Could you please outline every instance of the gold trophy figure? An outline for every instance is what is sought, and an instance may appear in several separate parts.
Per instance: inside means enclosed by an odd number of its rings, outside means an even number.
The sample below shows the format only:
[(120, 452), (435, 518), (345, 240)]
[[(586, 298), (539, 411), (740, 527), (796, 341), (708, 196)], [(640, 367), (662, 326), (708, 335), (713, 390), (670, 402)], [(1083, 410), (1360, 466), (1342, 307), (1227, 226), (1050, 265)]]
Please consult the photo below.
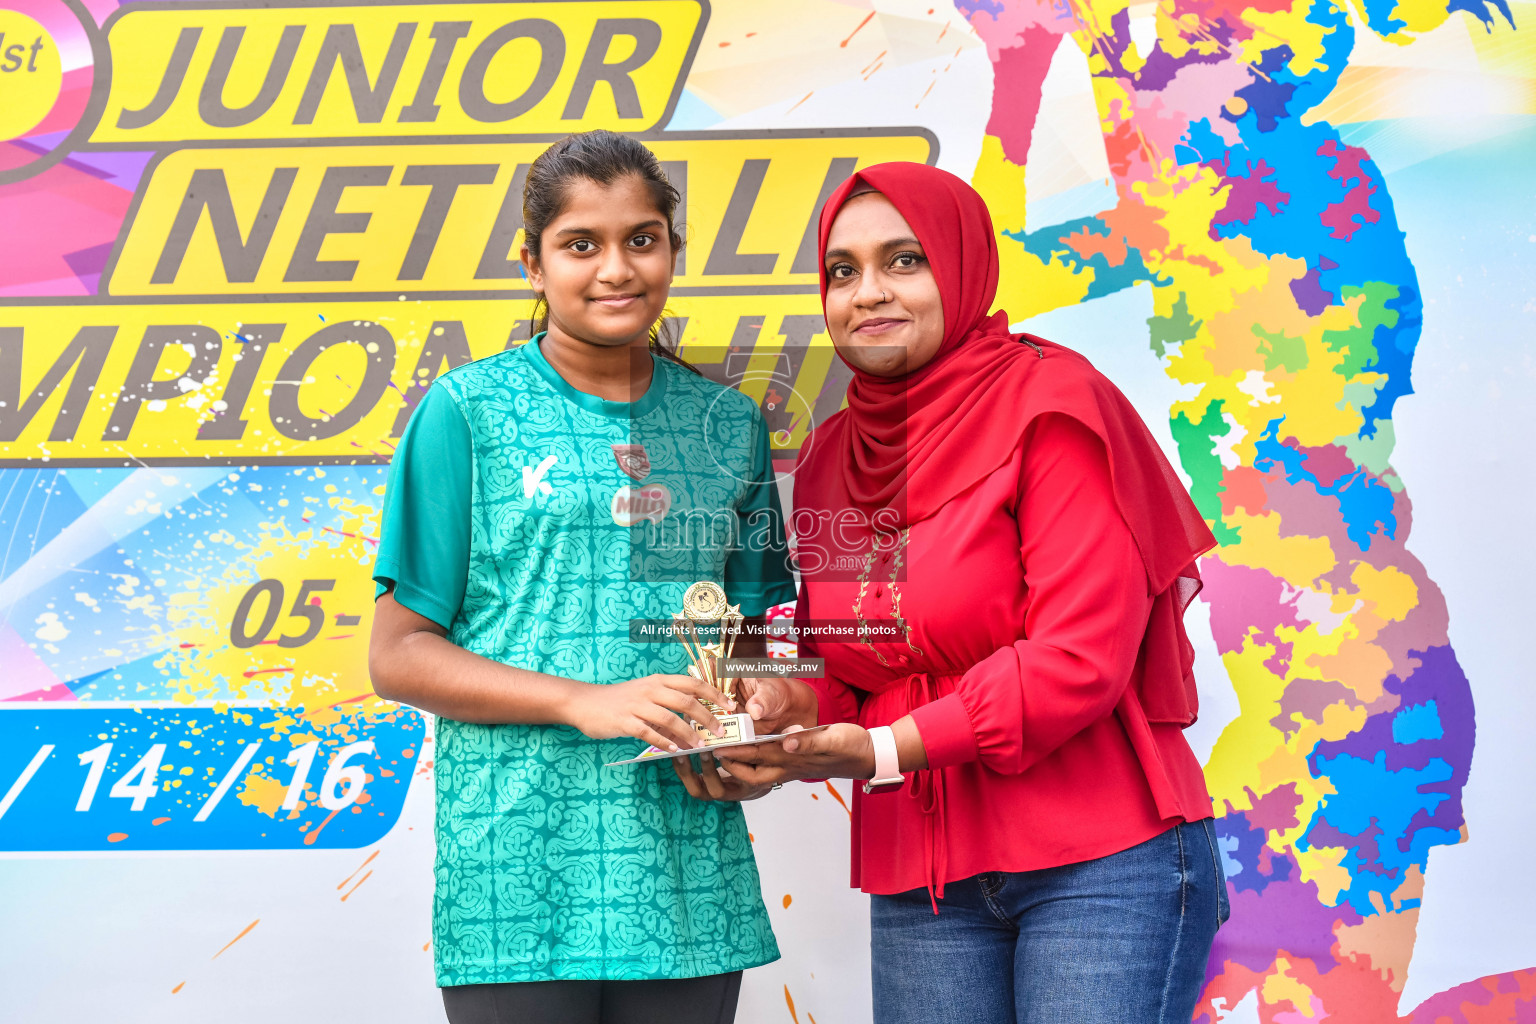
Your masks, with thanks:
[[(673, 633), (685, 647), (692, 661), (687, 670), (689, 675), (715, 686), (735, 701), (734, 679), (723, 676), (723, 661), (731, 657), (743, 620), (739, 606), (729, 605), (722, 587), (714, 582), (696, 582), (685, 592), (682, 612), (673, 616)], [(710, 701), (701, 699), (702, 703), (723, 728), (719, 736), (694, 722), (693, 726), (706, 745), (754, 739), (755, 733), (751, 716), (743, 712), (734, 714)], [(718, 634), (715, 643), (705, 643), (700, 638), (698, 626), (718, 623)]]

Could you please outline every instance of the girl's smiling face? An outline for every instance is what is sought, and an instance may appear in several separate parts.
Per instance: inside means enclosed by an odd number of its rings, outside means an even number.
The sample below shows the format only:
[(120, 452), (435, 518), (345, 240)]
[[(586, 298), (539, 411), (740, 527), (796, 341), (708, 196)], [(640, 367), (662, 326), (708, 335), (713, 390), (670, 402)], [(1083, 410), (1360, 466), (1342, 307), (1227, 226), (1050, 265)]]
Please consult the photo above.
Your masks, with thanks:
[(665, 307), (676, 261), (666, 214), (656, 207), (650, 190), (637, 175), (625, 175), (606, 186), (582, 177), (569, 182), (562, 211), (544, 227), (538, 257), (525, 246), (520, 255), (531, 287), (544, 296), (549, 308), (549, 331), (573, 340), (610, 348), (648, 343), (650, 332)]
[(827, 280), (825, 311), (828, 330), (839, 353), (853, 368), (877, 376), (897, 376), (914, 371), (929, 362), (939, 350), (944, 336), (944, 316), (937, 281), (913, 229), (886, 197), (873, 190), (850, 197), (838, 213), (829, 232), (824, 263)]

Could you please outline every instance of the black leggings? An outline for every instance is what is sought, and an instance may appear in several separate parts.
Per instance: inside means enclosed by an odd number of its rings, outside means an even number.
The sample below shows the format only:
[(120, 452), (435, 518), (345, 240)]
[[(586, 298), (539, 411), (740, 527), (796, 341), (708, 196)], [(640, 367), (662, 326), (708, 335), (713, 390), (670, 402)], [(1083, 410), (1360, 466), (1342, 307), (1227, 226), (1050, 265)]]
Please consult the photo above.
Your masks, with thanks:
[(444, 987), (441, 991), (449, 1024), (733, 1024), (742, 976), (739, 972), (695, 978), (629, 981), (548, 981)]

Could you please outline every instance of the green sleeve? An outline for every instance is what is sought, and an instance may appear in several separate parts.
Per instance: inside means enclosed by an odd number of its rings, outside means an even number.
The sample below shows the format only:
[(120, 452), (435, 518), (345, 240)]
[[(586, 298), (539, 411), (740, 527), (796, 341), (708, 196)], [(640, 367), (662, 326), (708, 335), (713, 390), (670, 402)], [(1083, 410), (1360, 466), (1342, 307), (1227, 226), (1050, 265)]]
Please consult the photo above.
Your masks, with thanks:
[(751, 479), (737, 507), (739, 532), (737, 543), (726, 559), (724, 586), (731, 603), (740, 605), (742, 614), (749, 616), (763, 615), (770, 607), (794, 600), (796, 591), (793, 574), (790, 568), (782, 510), (770, 454), (767, 427), (759, 414), (754, 414), (755, 440)]
[(392, 589), (399, 604), (449, 629), (463, 601), (467, 581), (470, 543), (473, 456), (470, 429), (456, 402), (442, 386), (430, 387), (413, 414), (391, 460), (380, 527), (380, 543), (372, 577), (378, 585), (375, 598)]

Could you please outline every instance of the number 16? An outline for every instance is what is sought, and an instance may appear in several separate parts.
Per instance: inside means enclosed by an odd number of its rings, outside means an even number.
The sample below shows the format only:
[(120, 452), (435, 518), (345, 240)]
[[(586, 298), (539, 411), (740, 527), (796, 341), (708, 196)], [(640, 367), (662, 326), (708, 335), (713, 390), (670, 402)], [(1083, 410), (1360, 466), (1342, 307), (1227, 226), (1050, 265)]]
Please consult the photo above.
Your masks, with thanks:
[[(365, 740), (348, 745), (335, 752), (320, 787), (319, 801), (322, 808), (336, 812), (350, 806), (361, 796), (367, 780), (363, 766), (346, 764), (347, 760), (355, 755), (373, 754), (375, 749), (373, 740)], [(296, 768), (281, 808), (288, 811), (295, 810), (303, 794), (312, 765), (320, 741), (311, 741), (291, 751), (284, 762)], [(340, 783), (345, 783), (344, 789), (337, 793)]]

